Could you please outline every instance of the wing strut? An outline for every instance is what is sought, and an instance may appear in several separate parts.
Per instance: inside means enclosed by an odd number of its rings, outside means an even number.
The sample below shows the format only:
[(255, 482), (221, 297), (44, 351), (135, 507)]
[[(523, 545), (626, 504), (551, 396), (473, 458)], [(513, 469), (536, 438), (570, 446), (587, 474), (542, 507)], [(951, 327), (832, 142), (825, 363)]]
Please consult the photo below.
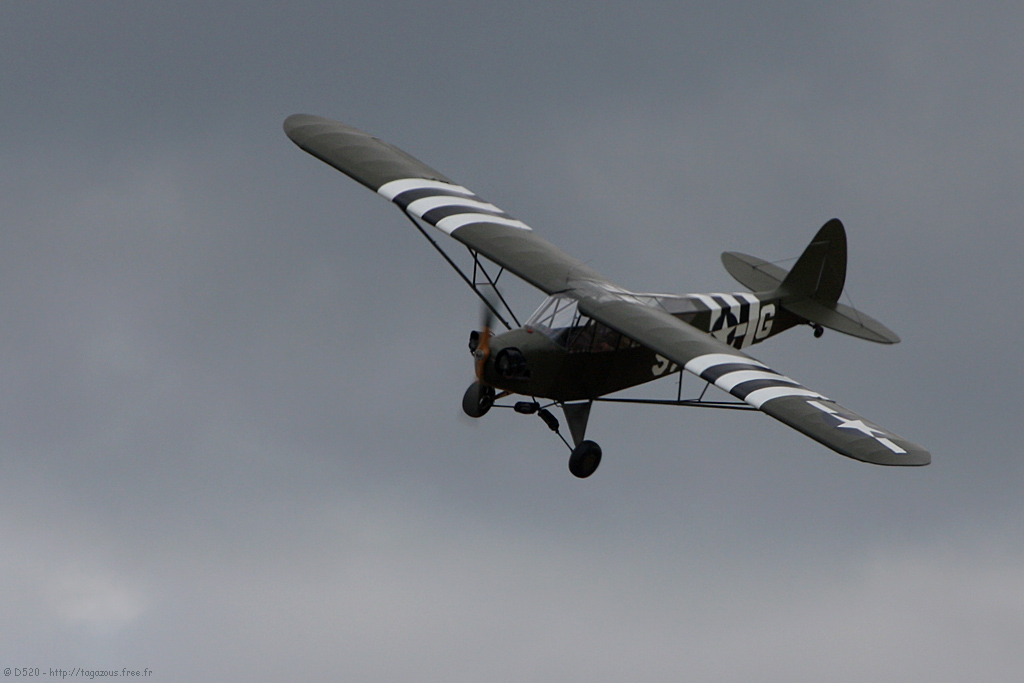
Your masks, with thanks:
[(600, 397), (593, 400), (597, 401), (619, 403), (625, 403), (690, 407), (698, 407), (737, 410), (757, 410), (752, 406), (744, 402), (728, 401), (705, 400), (705, 395), (712, 384), (706, 381), (703, 389), (697, 398), (682, 398), (682, 382), (684, 374), (681, 370), (679, 376), (677, 394), (676, 399), (656, 399), (621, 397)]
[[(505, 268), (500, 266), (496, 276), (492, 279), (484, 267), (484, 264), (480, 261), (478, 252), (472, 249), (467, 247), (474, 260), (473, 284), (475, 289), (476, 286), (489, 286), (498, 298), (503, 306), (510, 316), (517, 327), (521, 327), (522, 325), (498, 288), (497, 283), (501, 276), (505, 272)], [(484, 276), (485, 282), (480, 282), (477, 277), (478, 273)], [(510, 328), (506, 322), (506, 328)]]
[[(438, 243), (430, 235), (416, 219), (406, 214), (409, 219), (422, 235), (459, 275), (483, 303), (508, 330), (513, 328), (492, 301), (480, 288), (489, 287), (497, 297), (504, 309), (511, 318), (517, 327), (522, 326), (497, 286), (498, 281), (505, 270), (502, 266), (495, 277), (491, 277), (480, 260), (478, 253), (471, 248), (466, 247), (474, 260), (472, 277), (467, 276), (464, 272)], [(483, 276), (484, 281), (479, 281), (478, 274)]]

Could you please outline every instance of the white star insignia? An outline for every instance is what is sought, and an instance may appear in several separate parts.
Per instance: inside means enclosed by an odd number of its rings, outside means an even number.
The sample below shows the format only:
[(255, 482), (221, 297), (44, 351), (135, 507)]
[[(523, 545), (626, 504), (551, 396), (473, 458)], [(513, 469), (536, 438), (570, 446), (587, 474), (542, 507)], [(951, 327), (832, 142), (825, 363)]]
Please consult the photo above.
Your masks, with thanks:
[(818, 409), (836, 418), (840, 422), (835, 426), (842, 428), (858, 431), (874, 439), (894, 453), (903, 455), (906, 451), (889, 439), (884, 436), (885, 432), (869, 425), (862, 418), (852, 419), (845, 418), (837, 411), (817, 401), (811, 400), (808, 403)]

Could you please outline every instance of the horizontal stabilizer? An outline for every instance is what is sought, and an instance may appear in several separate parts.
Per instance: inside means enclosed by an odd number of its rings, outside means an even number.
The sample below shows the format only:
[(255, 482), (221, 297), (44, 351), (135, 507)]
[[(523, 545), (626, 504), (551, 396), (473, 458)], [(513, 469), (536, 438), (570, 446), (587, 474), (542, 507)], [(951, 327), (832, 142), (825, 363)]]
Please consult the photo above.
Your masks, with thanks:
[(721, 256), (722, 263), (730, 275), (747, 288), (754, 292), (775, 290), (783, 281), (788, 273), (785, 269), (756, 257), (736, 252), (724, 252)]
[(878, 321), (851, 307), (838, 303), (827, 304), (811, 299), (802, 299), (783, 303), (785, 309), (811, 322), (832, 330), (879, 343), (892, 344), (900, 342), (899, 336)]

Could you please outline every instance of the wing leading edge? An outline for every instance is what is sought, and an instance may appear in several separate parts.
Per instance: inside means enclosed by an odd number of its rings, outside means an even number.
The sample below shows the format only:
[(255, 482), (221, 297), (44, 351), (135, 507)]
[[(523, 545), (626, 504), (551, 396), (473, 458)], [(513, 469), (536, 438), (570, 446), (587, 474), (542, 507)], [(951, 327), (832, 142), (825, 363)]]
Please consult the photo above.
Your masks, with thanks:
[(284, 122), (285, 132), (299, 147), (391, 201), (415, 221), (435, 227), (548, 294), (559, 292), (575, 297), (584, 313), (633, 339), (703, 379), (845, 456), (880, 465), (926, 465), (931, 461), (928, 451), (866, 420), (713, 337), (644, 302), (606, 279), (588, 266), (537, 236), (530, 227), (404, 152), (364, 132), (329, 119), (307, 115), (293, 115)]

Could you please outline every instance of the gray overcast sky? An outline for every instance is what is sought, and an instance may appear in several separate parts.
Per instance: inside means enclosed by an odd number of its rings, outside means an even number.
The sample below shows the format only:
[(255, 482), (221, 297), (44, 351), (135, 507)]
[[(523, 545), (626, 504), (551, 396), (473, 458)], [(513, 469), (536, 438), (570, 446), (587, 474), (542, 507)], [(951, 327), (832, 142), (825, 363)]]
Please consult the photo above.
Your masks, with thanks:
[[(1024, 232), (1023, 9), (1011, 3), (645, 3), (294, 2), (275, 10), (246, 3), (6, 3), (0, 11), (0, 450), (0, 667), (154, 669), (156, 681), (401, 680), (430, 681), (909, 681), (1014, 680), (1024, 668), (1024, 481), (1020, 412)], [(500, 412), (475, 422), (461, 416), (458, 402), (473, 373), (465, 341), (478, 316), (474, 298), (391, 205), (294, 147), (280, 127), (296, 111), (325, 115), (371, 131), (440, 169), (628, 288), (682, 292), (735, 290), (717, 255), (735, 249), (773, 260), (796, 256), (821, 224), (837, 215), (850, 233), (849, 300), (903, 336), (895, 348), (797, 329), (754, 349), (757, 358), (933, 451), (930, 468), (897, 471), (848, 461), (762, 415), (597, 406), (587, 435), (603, 444), (606, 459), (593, 479), (578, 482), (566, 470), (564, 449), (537, 420)], [(512, 294), (525, 314), (541, 297), (520, 286)]]

